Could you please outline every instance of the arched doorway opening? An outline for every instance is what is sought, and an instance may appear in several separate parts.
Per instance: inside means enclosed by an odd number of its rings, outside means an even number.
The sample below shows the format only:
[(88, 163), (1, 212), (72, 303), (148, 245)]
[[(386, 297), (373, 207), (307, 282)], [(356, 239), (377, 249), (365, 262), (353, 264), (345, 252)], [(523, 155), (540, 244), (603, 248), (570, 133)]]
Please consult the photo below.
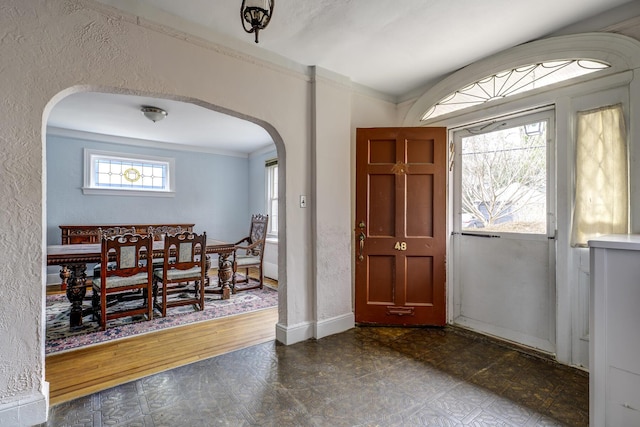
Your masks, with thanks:
[[(61, 92), (52, 99), (45, 110), (46, 131), (44, 135), (46, 174), (43, 178), (45, 215), (43, 223), (48, 244), (60, 244), (60, 224), (71, 222), (91, 224), (128, 222), (127, 215), (134, 222), (163, 223), (170, 217), (196, 223), (196, 228), (221, 240), (234, 241), (247, 234), (251, 213), (262, 213), (266, 203), (264, 199), (265, 159), (278, 159), (278, 190), (284, 194), (286, 168), (284, 144), (277, 131), (267, 123), (197, 99), (168, 97), (156, 94), (142, 94), (107, 88), (74, 88)], [(82, 151), (88, 148), (146, 155), (155, 152), (176, 157), (176, 194), (157, 198), (154, 205), (151, 197), (113, 197), (100, 201), (100, 195), (84, 195), (82, 185)], [(277, 255), (284, 256), (285, 211), (282, 205), (278, 219), (278, 235), (271, 237), (271, 263), (277, 280), (286, 281), (285, 273), (278, 268)], [(164, 131), (142, 115), (139, 107), (150, 104), (159, 105), (168, 111), (167, 122), (171, 117), (185, 143), (174, 140), (176, 130), (165, 126)], [(198, 139), (200, 133), (212, 132), (211, 124), (221, 137)], [(46, 274), (55, 280), (59, 270), (51, 266)], [(154, 138), (145, 138), (141, 126), (151, 126), (149, 133)], [(284, 304), (286, 296), (280, 291), (279, 304)], [(262, 198), (261, 202), (251, 203), (250, 197)], [(189, 119), (189, 123), (179, 122), (180, 117)], [(263, 139), (253, 144), (251, 138)], [(64, 125), (75, 121), (78, 126)], [(284, 204), (283, 198), (277, 204)]]

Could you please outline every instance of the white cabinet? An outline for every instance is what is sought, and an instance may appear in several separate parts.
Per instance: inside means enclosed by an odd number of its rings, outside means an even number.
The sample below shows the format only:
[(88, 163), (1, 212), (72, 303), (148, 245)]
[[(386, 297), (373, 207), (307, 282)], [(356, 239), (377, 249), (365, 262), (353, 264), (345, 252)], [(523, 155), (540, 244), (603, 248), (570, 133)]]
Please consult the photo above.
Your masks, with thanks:
[(589, 349), (590, 391), (590, 427), (605, 427), (640, 426), (640, 235), (610, 235), (589, 241), (590, 251), (590, 345)]

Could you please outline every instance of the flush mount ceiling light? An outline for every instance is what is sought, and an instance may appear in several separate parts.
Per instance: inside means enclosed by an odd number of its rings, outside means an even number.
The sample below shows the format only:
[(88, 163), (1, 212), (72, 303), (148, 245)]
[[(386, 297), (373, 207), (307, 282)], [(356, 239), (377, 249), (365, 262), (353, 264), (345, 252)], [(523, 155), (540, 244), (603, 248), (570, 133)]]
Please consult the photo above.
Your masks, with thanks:
[(275, 0), (243, 0), (241, 7), (241, 19), (244, 30), (248, 33), (255, 33), (255, 43), (258, 43), (258, 31), (267, 27), (271, 19)]
[(169, 114), (163, 109), (151, 106), (141, 106), (141, 110), (145, 117), (154, 122), (160, 121)]

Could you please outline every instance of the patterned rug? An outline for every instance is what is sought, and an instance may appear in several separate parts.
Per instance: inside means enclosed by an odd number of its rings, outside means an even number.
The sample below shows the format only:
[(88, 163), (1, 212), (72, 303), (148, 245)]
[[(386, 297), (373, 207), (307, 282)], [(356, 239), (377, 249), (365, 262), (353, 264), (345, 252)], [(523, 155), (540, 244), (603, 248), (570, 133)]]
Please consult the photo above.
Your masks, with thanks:
[[(197, 312), (193, 306), (181, 306), (168, 309), (167, 317), (159, 317), (159, 313), (155, 311), (153, 320), (147, 322), (145, 316), (131, 316), (109, 321), (107, 331), (101, 331), (99, 326), (90, 313), (83, 318), (83, 325), (77, 330), (70, 330), (69, 323), (70, 304), (65, 294), (55, 295), (47, 295), (46, 300), (46, 315), (47, 319), (45, 353), (50, 354), (137, 335), (202, 321), (274, 307), (278, 305), (278, 291), (266, 286), (262, 289), (248, 290), (232, 294), (230, 299), (222, 300), (220, 294), (205, 294), (205, 310)], [(84, 308), (91, 308), (91, 293), (89, 289), (84, 299)]]

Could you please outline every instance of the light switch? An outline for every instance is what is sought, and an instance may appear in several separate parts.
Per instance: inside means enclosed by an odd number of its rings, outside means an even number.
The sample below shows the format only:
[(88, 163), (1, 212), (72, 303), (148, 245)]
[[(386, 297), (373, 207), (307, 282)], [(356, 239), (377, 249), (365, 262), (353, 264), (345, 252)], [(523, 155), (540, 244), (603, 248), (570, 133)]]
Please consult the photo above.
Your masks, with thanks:
[(307, 202), (306, 195), (300, 195), (300, 207), (302, 208), (306, 208), (307, 206)]

